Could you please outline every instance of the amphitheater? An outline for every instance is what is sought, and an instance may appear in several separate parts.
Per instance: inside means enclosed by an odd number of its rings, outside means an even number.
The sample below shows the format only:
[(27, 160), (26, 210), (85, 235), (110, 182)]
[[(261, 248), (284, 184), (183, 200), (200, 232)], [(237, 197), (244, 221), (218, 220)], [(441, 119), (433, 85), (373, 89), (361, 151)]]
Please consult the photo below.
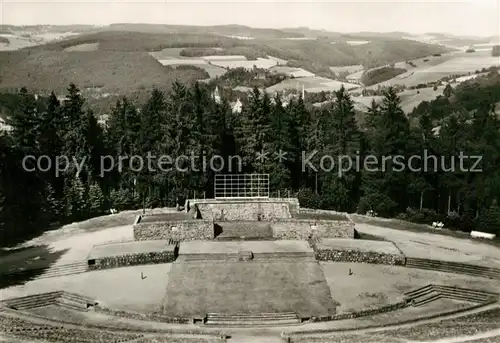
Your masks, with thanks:
[(183, 212), (172, 209), (159, 209), (126, 213), (127, 218), (134, 218), (126, 225), (79, 228), (75, 226), (48, 233), (29, 244), (49, 244), (51, 251), (61, 251), (61, 258), (23, 284), (0, 289), (0, 342), (161, 342), (184, 343), (219, 342), (451, 342), (500, 342), (500, 308), (497, 303), (500, 290), (500, 249), (493, 245), (431, 233), (418, 233), (362, 223), (361, 217), (328, 211), (311, 210), (300, 207), (297, 199), (285, 198), (233, 199), (189, 199)]

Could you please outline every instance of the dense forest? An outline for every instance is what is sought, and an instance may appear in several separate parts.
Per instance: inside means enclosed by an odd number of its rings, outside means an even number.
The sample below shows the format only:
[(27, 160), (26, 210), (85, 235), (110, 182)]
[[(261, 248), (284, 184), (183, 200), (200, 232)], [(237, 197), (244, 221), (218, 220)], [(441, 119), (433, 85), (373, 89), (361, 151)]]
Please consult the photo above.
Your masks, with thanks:
[[(500, 101), (500, 75), (495, 71), (486, 76), (454, 88), (447, 87), (444, 95), (431, 102), (424, 102), (408, 117), (402, 112), (396, 91), (391, 88), (384, 91), (384, 102), (379, 106), (374, 103), (362, 124), (356, 122), (352, 99), (343, 88), (334, 94), (334, 101), (320, 109), (309, 106), (299, 97), (284, 107), (279, 96), (271, 98), (255, 89), (246, 101), (242, 113), (233, 114), (227, 100), (215, 101), (211, 86), (197, 84), (191, 87), (175, 82), (170, 93), (153, 90), (146, 104), (136, 104), (124, 98), (116, 103), (105, 125), (101, 125), (76, 87), (70, 84), (65, 101), (59, 102), (54, 94), (47, 98), (35, 97), (26, 88), (15, 94), (2, 94), (0, 100), (13, 130), (0, 135), (0, 238), (3, 245), (13, 244), (49, 228), (107, 213), (111, 207), (119, 210), (144, 207), (175, 206), (177, 199), (203, 194), (212, 197), (214, 173), (241, 172), (233, 165), (229, 166), (230, 156), (242, 157), (242, 173), (269, 173), (273, 194), (289, 192), (298, 196), (302, 206), (362, 213), (372, 210), (385, 217), (395, 217), (425, 224), (440, 219), (449, 227), (466, 231), (474, 229), (500, 234), (500, 211), (497, 202), (500, 191), (500, 123), (495, 114), (495, 104)], [(140, 166), (130, 158), (121, 168), (106, 166), (108, 172), (102, 173), (102, 161), (110, 162), (111, 156), (142, 156), (146, 162), (148, 156), (222, 156), (225, 162), (219, 171), (204, 169), (202, 158), (189, 163), (185, 160), (176, 168), (165, 170)], [(385, 171), (361, 168), (322, 170), (325, 156), (350, 156), (352, 160), (400, 155), (407, 161), (413, 156), (435, 156), (438, 161), (426, 170), (414, 171), (424, 165), (424, 159), (413, 159), (412, 168), (402, 168), (392, 159), (384, 161)], [(469, 170), (475, 163), (475, 159), (465, 159), (459, 169), (459, 155), (482, 156), (476, 172)], [(67, 156), (70, 162), (56, 174), (55, 164), (57, 156)], [(287, 152), (286, 160), (278, 161), (272, 154), (281, 150)], [(268, 160), (254, 158), (259, 151), (270, 152)], [(319, 151), (309, 158), (305, 169), (303, 157)], [(454, 156), (456, 168), (449, 167)]]

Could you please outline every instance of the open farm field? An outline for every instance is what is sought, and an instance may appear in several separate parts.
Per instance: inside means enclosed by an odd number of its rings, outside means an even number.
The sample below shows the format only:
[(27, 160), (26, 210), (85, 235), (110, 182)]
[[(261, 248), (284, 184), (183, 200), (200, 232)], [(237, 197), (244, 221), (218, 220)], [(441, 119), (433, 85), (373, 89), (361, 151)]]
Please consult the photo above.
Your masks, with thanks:
[[(35, 46), (38, 43), (28, 40), (30, 39), (20, 37), (16, 35), (8, 34), (1, 34), (0, 37), (2, 37), (5, 39), (0, 42), (0, 51), (13, 51), (21, 49)], [(4, 40), (8, 40), (7, 44), (7, 41)]]
[(418, 61), (414, 62), (417, 67), (406, 66), (408, 71), (392, 79), (373, 86), (371, 87), (376, 87), (379, 85), (395, 85), (397, 84), (409, 86), (416, 86), (420, 84), (437, 81), (444, 77), (455, 75), (462, 75), (474, 72), (481, 69), (500, 65), (500, 59), (497, 57), (492, 57), (490, 52), (478, 52), (470, 54), (460, 53), (452, 54), (435, 58), (430, 56), (428, 62)]
[(271, 68), (270, 67), (270, 71), (277, 73), (285, 74), (285, 75), (296, 78), (311, 77), (315, 76), (314, 74), (301, 68), (296, 68), (280, 65), (278, 65)]
[(297, 89), (301, 90), (304, 86), (304, 90), (312, 93), (324, 91), (334, 91), (338, 90), (343, 86), (347, 89), (358, 88), (359, 85), (341, 82), (321, 77), (301, 77), (303, 78), (289, 79), (285, 80), (277, 84), (267, 88), (266, 91), (272, 93), (279, 92), (288, 89)]
[(353, 65), (349, 66), (346, 66), (330, 67), (330, 69), (332, 72), (337, 74), (342, 73), (347, 73), (352, 74), (360, 71), (364, 69), (363, 65)]
[[(416, 89), (406, 90), (402, 92), (398, 93), (401, 101), (401, 106), (404, 112), (408, 114), (412, 112), (414, 108), (424, 101), (428, 101), (429, 102), (436, 99), (438, 96), (442, 95), (444, 90), (444, 86), (440, 86), (435, 90), (431, 87)], [(355, 108), (360, 111), (365, 112), (369, 109), (373, 100), (378, 104), (381, 104), (383, 97), (381, 96), (356, 96), (352, 98), (355, 104)]]
[(229, 60), (231, 61), (221, 60), (211, 60), (210, 62), (211, 64), (222, 68), (233, 69), (239, 68), (243, 68), (247, 70), (251, 70), (254, 68), (264, 69), (268, 69), (277, 65), (277, 63), (275, 60), (262, 58), (257, 58), (257, 60), (245, 60), (237, 61)]

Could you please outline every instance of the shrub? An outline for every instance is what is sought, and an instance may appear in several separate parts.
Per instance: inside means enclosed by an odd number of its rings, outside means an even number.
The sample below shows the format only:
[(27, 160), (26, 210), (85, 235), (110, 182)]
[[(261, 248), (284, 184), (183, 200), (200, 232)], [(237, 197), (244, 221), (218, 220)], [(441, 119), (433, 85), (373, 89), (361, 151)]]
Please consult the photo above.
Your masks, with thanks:
[(475, 229), (479, 231), (484, 232), (500, 235), (500, 208), (495, 202), (490, 208), (482, 213), (477, 219), (474, 224)]
[(321, 203), (321, 198), (316, 194), (309, 188), (303, 188), (301, 189), (300, 189), (297, 195), (300, 207), (301, 206), (302, 207), (314, 209), (318, 209), (320, 207)]
[(399, 218), (406, 218), (402, 220), (405, 220), (420, 224), (429, 224), (436, 221), (440, 221), (440, 217), (434, 210), (422, 208), (421, 210), (417, 210), (409, 207), (406, 209), (406, 213), (399, 215)]
[(397, 205), (393, 200), (384, 194), (378, 193), (373, 193), (375, 194), (370, 194), (361, 198), (358, 204), (357, 212), (364, 215), (369, 211), (372, 210), (381, 215), (382, 216), (392, 216)]
[(457, 229), (461, 227), (461, 224), (462, 218), (459, 213), (455, 211), (450, 211), (446, 216), (443, 221), (444, 224), (446, 228), (453, 229)]

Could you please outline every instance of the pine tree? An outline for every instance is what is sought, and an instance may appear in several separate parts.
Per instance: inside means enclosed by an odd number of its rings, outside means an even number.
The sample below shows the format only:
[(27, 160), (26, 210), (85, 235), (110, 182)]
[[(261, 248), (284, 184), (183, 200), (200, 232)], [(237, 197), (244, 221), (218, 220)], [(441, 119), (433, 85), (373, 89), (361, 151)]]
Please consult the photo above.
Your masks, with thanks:
[(97, 216), (103, 214), (104, 210), (104, 206), (105, 200), (104, 195), (101, 188), (98, 183), (94, 182), (89, 186), (88, 197), (88, 206), (90, 216)]
[(408, 157), (408, 139), (410, 130), (408, 121), (400, 106), (400, 100), (394, 88), (389, 88), (384, 94), (383, 103), (377, 111), (377, 115), (368, 122), (367, 129), (369, 149), (367, 153), (377, 160), (377, 166), (370, 165), (368, 170), (363, 171), (363, 191), (362, 208), (371, 209), (383, 215), (392, 215), (405, 209), (407, 205), (406, 189), (407, 185), (407, 169), (399, 170), (401, 168), (390, 161), (384, 161), (384, 157), (400, 155)]

